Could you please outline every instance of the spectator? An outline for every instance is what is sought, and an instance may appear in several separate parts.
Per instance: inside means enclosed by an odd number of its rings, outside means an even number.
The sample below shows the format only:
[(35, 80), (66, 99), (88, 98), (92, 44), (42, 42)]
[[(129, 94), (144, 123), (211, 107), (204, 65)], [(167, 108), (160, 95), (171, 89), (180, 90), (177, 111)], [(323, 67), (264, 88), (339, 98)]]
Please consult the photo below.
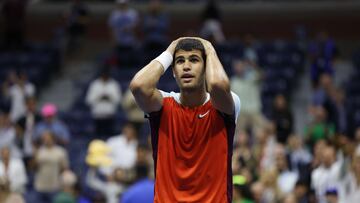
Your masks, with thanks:
[(89, 12), (87, 6), (81, 1), (83, 0), (73, 0), (71, 7), (64, 15), (64, 17), (66, 21), (66, 28), (68, 37), (67, 41), (67, 51), (72, 52), (79, 46), (80, 42), (86, 33), (86, 30), (89, 19)]
[(0, 172), (0, 177), (4, 178), (9, 182), (9, 186), (12, 193), (13, 192), (21, 194), (25, 193), (25, 185), (27, 182), (27, 175), (25, 169), (24, 163), (21, 159), (12, 157), (10, 153), (11, 153), (9, 148), (4, 146), (1, 150)]
[(48, 103), (43, 106), (41, 110), (42, 118), (43, 116), (43, 121), (37, 124), (35, 128), (35, 132), (34, 141), (37, 143), (43, 135), (45, 131), (51, 131), (55, 137), (57, 143), (61, 145), (66, 145), (69, 143), (70, 139), (70, 133), (66, 125), (56, 117), (57, 113), (57, 108), (54, 104)]
[(27, 97), (26, 100), (26, 111), (25, 115), (20, 118), (17, 122), (16, 127), (17, 131), (18, 139), (20, 138), (20, 144), (23, 156), (24, 156), (24, 161), (28, 169), (30, 159), (33, 157), (33, 139), (35, 130), (35, 126), (41, 121), (41, 116), (37, 113), (36, 106), (36, 99), (33, 97)]
[(233, 199), (232, 203), (253, 203), (252, 198), (250, 192), (249, 186), (245, 177), (240, 175), (234, 175), (233, 178)]
[(35, 154), (35, 162), (36, 166), (35, 179), (35, 189), (38, 193), (38, 203), (48, 203), (52, 201), (56, 193), (60, 188), (60, 179), (62, 171), (68, 169), (69, 162), (66, 150), (62, 147), (56, 144), (54, 135), (49, 131), (44, 131), (41, 138), (42, 144)]
[(251, 185), (251, 193), (253, 197), (255, 203), (262, 203), (266, 202), (266, 200), (264, 196), (264, 185), (260, 182), (256, 182)]
[(350, 172), (347, 179), (348, 180), (348, 184), (344, 185), (345, 187), (345, 198), (343, 202), (360, 202), (360, 145), (358, 145), (352, 157), (352, 163)]
[[(113, 161), (112, 167), (115, 168), (120, 168), (126, 170), (127, 172), (134, 168), (135, 164), (136, 164), (137, 154), (137, 145), (138, 147), (137, 135), (136, 130), (132, 124), (128, 123), (123, 126), (121, 134), (113, 137), (110, 137), (106, 142), (110, 149), (110, 157)], [(108, 171), (108, 169), (106, 170), (105, 168), (105, 174)], [(111, 167), (109, 171), (112, 171)], [(128, 176), (128, 172), (126, 175)]]
[(131, 122), (134, 126), (137, 131), (138, 135), (139, 134), (141, 133), (141, 129), (143, 125), (145, 122), (145, 118), (144, 113), (138, 106), (136, 102), (134, 97), (131, 92), (129, 88), (126, 92), (122, 101), (122, 107), (124, 110), (126, 114), (127, 118), (127, 120)]
[(328, 191), (327, 189), (325, 193), (326, 201), (328, 203), (339, 203), (338, 194), (337, 190), (335, 189), (328, 189)]
[(238, 137), (237, 144), (234, 150), (233, 154), (233, 158), (232, 165), (233, 163), (232, 169), (234, 174), (238, 173), (241, 169), (246, 167), (251, 168), (255, 168), (256, 166), (256, 161), (254, 156), (250, 147), (250, 143), (248, 134), (245, 132), (237, 134), (239, 135)]
[(276, 169), (278, 173), (277, 184), (279, 191), (281, 197), (284, 197), (292, 192), (297, 181), (299, 177), (298, 173), (291, 170), (289, 166), (289, 164), (287, 156), (285, 149), (283, 145), (278, 145), (276, 148), (275, 153)]
[(16, 145), (16, 131), (10, 120), (9, 109), (8, 107), (2, 107), (4, 108), (0, 109), (0, 148), (7, 147), (9, 147), (11, 152), (12, 156), (17, 157), (21, 157), (21, 155), (20, 151)]
[(293, 117), (292, 113), (289, 108), (285, 97), (285, 96), (280, 94), (275, 97), (274, 102), (273, 113), (272, 111), (271, 119), (275, 122), (277, 135), (277, 141), (283, 144), (287, 143), (288, 136), (292, 133), (293, 127)]
[(114, 125), (117, 109), (121, 99), (121, 90), (118, 83), (110, 77), (110, 70), (107, 68), (103, 69), (100, 77), (92, 82), (87, 93), (86, 98), (87, 103), (91, 109), (92, 115), (95, 121), (95, 126), (97, 136), (108, 136), (114, 134)]
[(308, 184), (300, 179), (296, 182), (294, 190), (294, 193), (296, 200), (297, 203), (308, 203), (309, 201), (309, 189)]
[(311, 175), (311, 184), (313, 189), (315, 190), (319, 203), (326, 203), (325, 194), (328, 189), (336, 189), (338, 192), (340, 188), (341, 190), (340, 180), (340, 178), (339, 180), (342, 165), (342, 161), (341, 159), (337, 160), (336, 157), (336, 152), (335, 148), (331, 146), (327, 146), (322, 152), (322, 156), (321, 165), (314, 170)]
[(25, 203), (25, 201), (21, 195), (17, 193), (11, 191), (10, 189), (10, 185), (8, 180), (4, 177), (0, 177), (0, 202), (3, 203)]
[(303, 144), (303, 140), (299, 136), (295, 135), (293, 135), (289, 137), (288, 142), (289, 151), (291, 168), (297, 171), (304, 176), (306, 176), (305, 175), (309, 169), (309, 164), (311, 163), (312, 157), (311, 153), (305, 148)]
[(22, 73), (18, 76), (16, 75), (12, 76), (16, 78), (12, 79), (14, 83), (10, 86), (7, 93), (11, 103), (11, 111), (10, 115), (12, 122), (16, 122), (20, 117), (24, 116), (25, 112), (26, 112), (25, 99), (27, 97), (31, 97), (35, 96), (35, 86), (27, 80), (27, 78), (26, 74)]
[(260, 129), (263, 124), (263, 119), (261, 111), (260, 88), (260, 74), (258, 71), (257, 67), (253, 66), (252, 63), (242, 60), (234, 60), (233, 63), (233, 67), (235, 74), (231, 79), (231, 83), (232, 91), (238, 95), (241, 99), (242, 105), (241, 103), (242, 109), (239, 116), (243, 119), (238, 119), (237, 131), (244, 131), (249, 128), (252, 134), (256, 133), (255, 131)]
[(129, 0), (116, 0), (116, 4), (117, 8), (116, 9), (112, 11), (108, 20), (108, 24), (111, 30), (113, 38), (115, 39), (118, 49), (125, 50), (129, 48), (133, 48), (134, 47), (136, 42), (135, 31), (138, 21), (138, 15), (137, 11), (131, 8), (129, 8), (128, 1)]
[(5, 25), (4, 28), (4, 36), (5, 48), (9, 50), (14, 50), (23, 49), (25, 44), (25, 34), (26, 24), (27, 6), (30, 0), (5, 0), (2, 6), (2, 13)]
[(65, 170), (61, 175), (61, 192), (57, 193), (54, 199), (53, 203), (90, 203), (89, 201), (81, 197), (78, 201), (77, 195), (78, 192), (76, 188), (77, 182), (77, 177), (72, 171), (68, 170)]
[(312, 113), (313, 115), (313, 119), (310, 124), (306, 127), (305, 131), (306, 133), (306, 137), (308, 144), (312, 147), (318, 140), (323, 139), (328, 139), (333, 138), (335, 132), (335, 128), (334, 124), (330, 123), (327, 122), (327, 113), (325, 109), (321, 106), (316, 106), (318, 107), (314, 107), (314, 109)]
[(334, 73), (333, 64), (333, 60), (337, 57), (338, 53), (338, 50), (335, 43), (333, 39), (330, 38), (328, 33), (324, 31), (323, 31), (319, 33), (318, 34), (317, 39), (313, 42), (310, 44), (309, 53), (310, 60), (311, 64), (311, 79), (314, 86), (315, 88), (318, 83), (319, 77), (322, 73), (326, 73), (332, 76)]
[(223, 31), (222, 32), (221, 17), (220, 10), (216, 4), (215, 0), (208, 0), (205, 9), (203, 13), (203, 24), (200, 33), (201, 37), (210, 41), (216, 44), (217, 44), (221, 43), (225, 41), (225, 37)]
[(129, 187), (123, 194), (120, 202), (123, 203), (153, 203), (154, 201), (154, 181), (148, 178), (148, 166), (146, 162), (138, 162), (135, 167), (137, 179), (135, 183), (130, 186)]
[[(168, 17), (163, 11), (163, 6), (160, 0), (151, 0), (149, 4), (148, 11), (144, 18), (144, 28), (145, 39), (144, 39), (146, 46), (145, 44), (146, 49), (152, 51), (161, 52), (165, 47), (168, 40), (167, 38), (167, 34), (169, 23)], [(153, 58), (156, 56), (152, 57)]]
[(96, 176), (97, 167), (91, 167), (88, 171), (87, 173), (86, 180), (88, 186), (93, 189), (102, 193), (105, 197), (107, 203), (117, 203), (119, 198), (123, 192), (124, 190), (124, 183), (125, 179), (124, 170), (120, 168), (115, 168), (112, 173), (106, 180), (102, 180)]

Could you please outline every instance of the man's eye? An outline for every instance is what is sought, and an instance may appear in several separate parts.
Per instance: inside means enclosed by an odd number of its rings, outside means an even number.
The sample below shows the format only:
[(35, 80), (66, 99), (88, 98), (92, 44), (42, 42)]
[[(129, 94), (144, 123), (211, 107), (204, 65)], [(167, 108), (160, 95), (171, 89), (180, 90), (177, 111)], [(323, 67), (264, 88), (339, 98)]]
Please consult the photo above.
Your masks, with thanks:
[(184, 62), (184, 60), (182, 59), (180, 59), (175, 62), (178, 64), (180, 64)]
[(199, 61), (197, 58), (193, 58), (189, 60), (193, 63), (195, 63)]

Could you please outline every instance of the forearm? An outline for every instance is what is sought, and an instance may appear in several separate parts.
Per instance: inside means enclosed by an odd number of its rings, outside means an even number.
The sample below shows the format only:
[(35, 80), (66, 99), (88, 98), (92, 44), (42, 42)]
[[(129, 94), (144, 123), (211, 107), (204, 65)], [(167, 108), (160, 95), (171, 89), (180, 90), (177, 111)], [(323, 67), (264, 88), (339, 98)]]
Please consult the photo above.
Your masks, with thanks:
[(225, 71), (215, 51), (216, 50), (212, 50), (207, 54), (206, 65), (206, 75), (207, 89), (210, 94), (220, 92), (230, 93), (230, 83)]
[(153, 60), (136, 74), (132, 80), (130, 84), (130, 88), (135, 97), (141, 96), (144, 97), (151, 97), (154, 93), (156, 89), (156, 85), (164, 71), (164, 69), (161, 64), (157, 61)]

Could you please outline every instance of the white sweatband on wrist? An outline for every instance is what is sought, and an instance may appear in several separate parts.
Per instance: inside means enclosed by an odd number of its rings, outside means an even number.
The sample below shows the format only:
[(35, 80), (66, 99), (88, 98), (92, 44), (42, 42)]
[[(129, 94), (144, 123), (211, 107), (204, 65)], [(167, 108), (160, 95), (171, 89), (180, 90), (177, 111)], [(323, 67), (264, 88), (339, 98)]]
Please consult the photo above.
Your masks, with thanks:
[(165, 51), (156, 58), (154, 60), (158, 61), (163, 67), (165, 73), (168, 68), (169, 68), (172, 63), (173, 59), (173, 57), (171, 53), (167, 51)]

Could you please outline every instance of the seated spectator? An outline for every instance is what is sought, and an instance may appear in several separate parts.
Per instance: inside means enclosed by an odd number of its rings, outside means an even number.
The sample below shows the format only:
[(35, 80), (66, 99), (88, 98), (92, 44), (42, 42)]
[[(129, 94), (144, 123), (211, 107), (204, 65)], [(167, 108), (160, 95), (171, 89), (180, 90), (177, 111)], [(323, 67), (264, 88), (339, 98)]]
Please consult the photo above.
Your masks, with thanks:
[(36, 99), (33, 97), (27, 97), (26, 100), (26, 111), (25, 115), (20, 118), (17, 122), (16, 125), (17, 135), (19, 142), (20, 148), (22, 152), (23, 156), (26, 166), (28, 166), (28, 162), (33, 156), (33, 139), (35, 131), (35, 126), (41, 121), (41, 117), (38, 113), (36, 109)]
[(334, 124), (330, 123), (327, 122), (327, 113), (325, 109), (321, 106), (317, 106), (316, 108), (315, 106), (313, 112), (311, 112), (313, 115), (313, 119), (309, 125), (307, 126), (305, 130), (307, 143), (312, 147), (318, 140), (323, 139), (329, 139), (333, 138), (335, 132), (335, 128)]
[(55, 137), (57, 143), (61, 145), (66, 145), (69, 143), (70, 139), (70, 133), (66, 125), (61, 121), (57, 118), (57, 108), (54, 104), (48, 103), (43, 106), (41, 112), (43, 119), (43, 121), (42, 121), (36, 125), (35, 130), (34, 138), (33, 139), (36, 143), (40, 140), (43, 135), (45, 131), (51, 131)]
[(319, 77), (322, 73), (326, 73), (330, 75), (334, 75), (333, 63), (334, 59), (338, 56), (338, 50), (336, 45), (333, 39), (330, 38), (328, 33), (324, 31), (318, 33), (317, 39), (314, 42), (310, 43), (309, 53), (309, 57), (311, 65), (311, 79), (314, 87), (318, 84)]
[(114, 134), (115, 118), (118, 106), (121, 100), (121, 89), (116, 81), (110, 77), (110, 72), (109, 68), (104, 68), (102, 71), (101, 76), (92, 82), (91, 83), (88, 91), (86, 97), (86, 102), (90, 107), (93, 119), (95, 120), (95, 130), (97, 136), (109, 136)]
[(119, 49), (133, 48), (134, 47), (136, 42), (135, 29), (137, 25), (138, 21), (138, 14), (136, 10), (129, 7), (128, 2), (128, 0), (116, 0), (116, 9), (112, 11), (110, 15), (108, 20), (108, 24), (111, 30), (112, 34), (113, 37)]
[(19, 194), (15, 192), (12, 192), (10, 188), (10, 184), (8, 179), (7, 179), (3, 176), (1, 176), (0, 179), (0, 202), (3, 203), (25, 203), (25, 201), (23, 197)]
[(146, 47), (146, 49), (154, 51), (162, 51), (166, 45), (167, 41), (168, 41), (167, 37), (167, 33), (169, 26), (168, 17), (163, 11), (163, 5), (162, 5), (160, 0), (151, 0), (148, 7), (148, 11), (144, 18), (144, 22), (143, 29), (145, 35), (145, 39), (144, 39)]
[(141, 132), (142, 127), (145, 122), (145, 118), (144, 113), (138, 106), (133, 95), (130, 90), (131, 89), (128, 89), (125, 94), (123, 99), (122, 100), (122, 107), (126, 114), (127, 118), (127, 120), (131, 122), (134, 126), (136, 129), (138, 134), (142, 133)]
[[(336, 149), (332, 146), (326, 146), (322, 153), (321, 165), (314, 170), (311, 175), (311, 187), (315, 190), (319, 203), (326, 203), (326, 198), (325, 194), (328, 189), (336, 189), (338, 192), (341, 188), (340, 179), (340, 174), (343, 162), (340, 158), (337, 161), (336, 154)], [(338, 195), (341, 196), (341, 194)]]
[(276, 169), (278, 173), (277, 184), (279, 191), (280, 197), (284, 197), (292, 192), (299, 177), (298, 173), (294, 171), (292, 171), (289, 164), (287, 155), (285, 149), (283, 145), (278, 145), (276, 148), (275, 153)]
[(251, 168), (255, 168), (256, 166), (256, 161), (254, 155), (251, 150), (249, 137), (247, 133), (243, 132), (238, 134), (238, 139), (234, 150), (233, 155), (232, 167), (233, 173), (239, 173), (242, 168), (246, 167)]
[(345, 191), (345, 197), (343, 202), (360, 202), (360, 145), (358, 145), (352, 157), (352, 163), (350, 173), (348, 173), (347, 184), (344, 185)]
[(7, 107), (3, 107), (0, 111), (0, 148), (7, 147), (9, 147), (11, 152), (12, 156), (17, 157), (21, 157), (21, 153), (16, 144), (16, 131), (10, 119), (9, 108)]
[(111, 172), (112, 170), (116, 168), (120, 168), (126, 170), (127, 172), (134, 168), (135, 164), (136, 164), (137, 154), (137, 149), (138, 143), (136, 130), (132, 124), (128, 123), (123, 126), (121, 134), (116, 136), (111, 137), (106, 141), (107, 145), (110, 149), (110, 157), (113, 161), (112, 167), (109, 169), (105, 169), (104, 172), (107, 173)]
[(298, 171), (300, 174), (304, 174), (304, 169), (309, 167), (307, 166), (311, 163), (312, 157), (311, 153), (307, 150), (303, 144), (302, 138), (301, 137), (296, 135), (293, 135), (289, 137), (288, 142), (289, 151), (291, 168)]
[(56, 193), (60, 188), (61, 180), (60, 182), (61, 173), (69, 167), (69, 163), (68, 156), (66, 150), (62, 147), (56, 144), (54, 135), (49, 131), (44, 131), (41, 138), (42, 142), (40, 148), (36, 151), (35, 158), (36, 171), (35, 172), (35, 179), (34, 186), (35, 184), (35, 189), (38, 193), (38, 203), (47, 203), (52, 202), (53, 198)]
[(121, 198), (121, 203), (153, 203), (154, 201), (154, 180), (149, 179), (148, 176), (148, 163), (138, 159), (137, 163), (135, 167), (136, 173), (136, 182), (129, 186), (129, 187), (124, 193)]
[(80, 198), (76, 197), (80, 194), (77, 194), (78, 192), (76, 188), (76, 184), (78, 184), (77, 176), (71, 171), (67, 170), (61, 173), (61, 192), (57, 193), (54, 199), (53, 203), (89, 203), (91, 202), (84, 198)]
[(120, 197), (124, 190), (124, 185), (125, 179), (124, 170), (120, 168), (117, 168), (113, 170), (112, 174), (109, 175), (106, 180), (103, 180), (98, 177), (97, 177), (96, 173), (98, 169), (97, 168), (97, 167), (92, 166), (88, 171), (87, 173), (86, 180), (87, 185), (91, 188), (102, 193), (105, 197), (107, 203), (117, 203), (119, 198)]
[(12, 85), (8, 87), (7, 95), (10, 100), (11, 104), (10, 117), (12, 122), (16, 121), (25, 114), (26, 111), (25, 100), (26, 97), (31, 97), (35, 96), (35, 86), (31, 83), (28, 81), (27, 76), (24, 72), (19, 74), (13, 73), (13, 83)]
[(308, 203), (309, 201), (309, 188), (308, 184), (300, 179), (296, 182), (294, 190), (294, 193), (296, 200), (297, 203)]
[(201, 37), (202, 37), (216, 44), (217, 44), (221, 43), (225, 41), (225, 37), (223, 31), (222, 32), (221, 17), (220, 11), (216, 3), (216, 1), (212, 0), (208, 0), (202, 17), (203, 23), (200, 33)]
[(21, 159), (12, 157), (11, 154), (9, 147), (3, 147), (0, 152), (1, 157), (0, 166), (0, 177), (4, 178), (9, 182), (9, 186), (12, 193), (13, 192), (21, 194), (25, 193), (25, 186), (27, 182), (27, 176), (24, 164), (22, 160)]
[(240, 114), (241, 119), (238, 120), (237, 131), (245, 131), (249, 129), (252, 134), (253, 134), (263, 126), (263, 119), (261, 111), (260, 86), (260, 74), (257, 68), (250, 63), (244, 60), (235, 60), (233, 63), (233, 67), (235, 74), (231, 78), (231, 85), (232, 91), (238, 95), (241, 99), (241, 106), (242, 108)]
[(273, 111), (271, 117), (271, 119), (275, 122), (277, 135), (277, 141), (283, 144), (287, 143), (288, 136), (292, 133), (293, 129), (293, 116), (291, 111), (288, 106), (287, 101), (284, 95), (279, 94), (275, 97), (274, 102)]
[(64, 17), (66, 22), (67, 40), (67, 49), (70, 53), (77, 49), (80, 44), (80, 42), (86, 33), (86, 30), (89, 19), (89, 12), (87, 6), (81, 1), (83, 0), (73, 0), (72, 4), (70, 8), (70, 9), (65, 12)]

